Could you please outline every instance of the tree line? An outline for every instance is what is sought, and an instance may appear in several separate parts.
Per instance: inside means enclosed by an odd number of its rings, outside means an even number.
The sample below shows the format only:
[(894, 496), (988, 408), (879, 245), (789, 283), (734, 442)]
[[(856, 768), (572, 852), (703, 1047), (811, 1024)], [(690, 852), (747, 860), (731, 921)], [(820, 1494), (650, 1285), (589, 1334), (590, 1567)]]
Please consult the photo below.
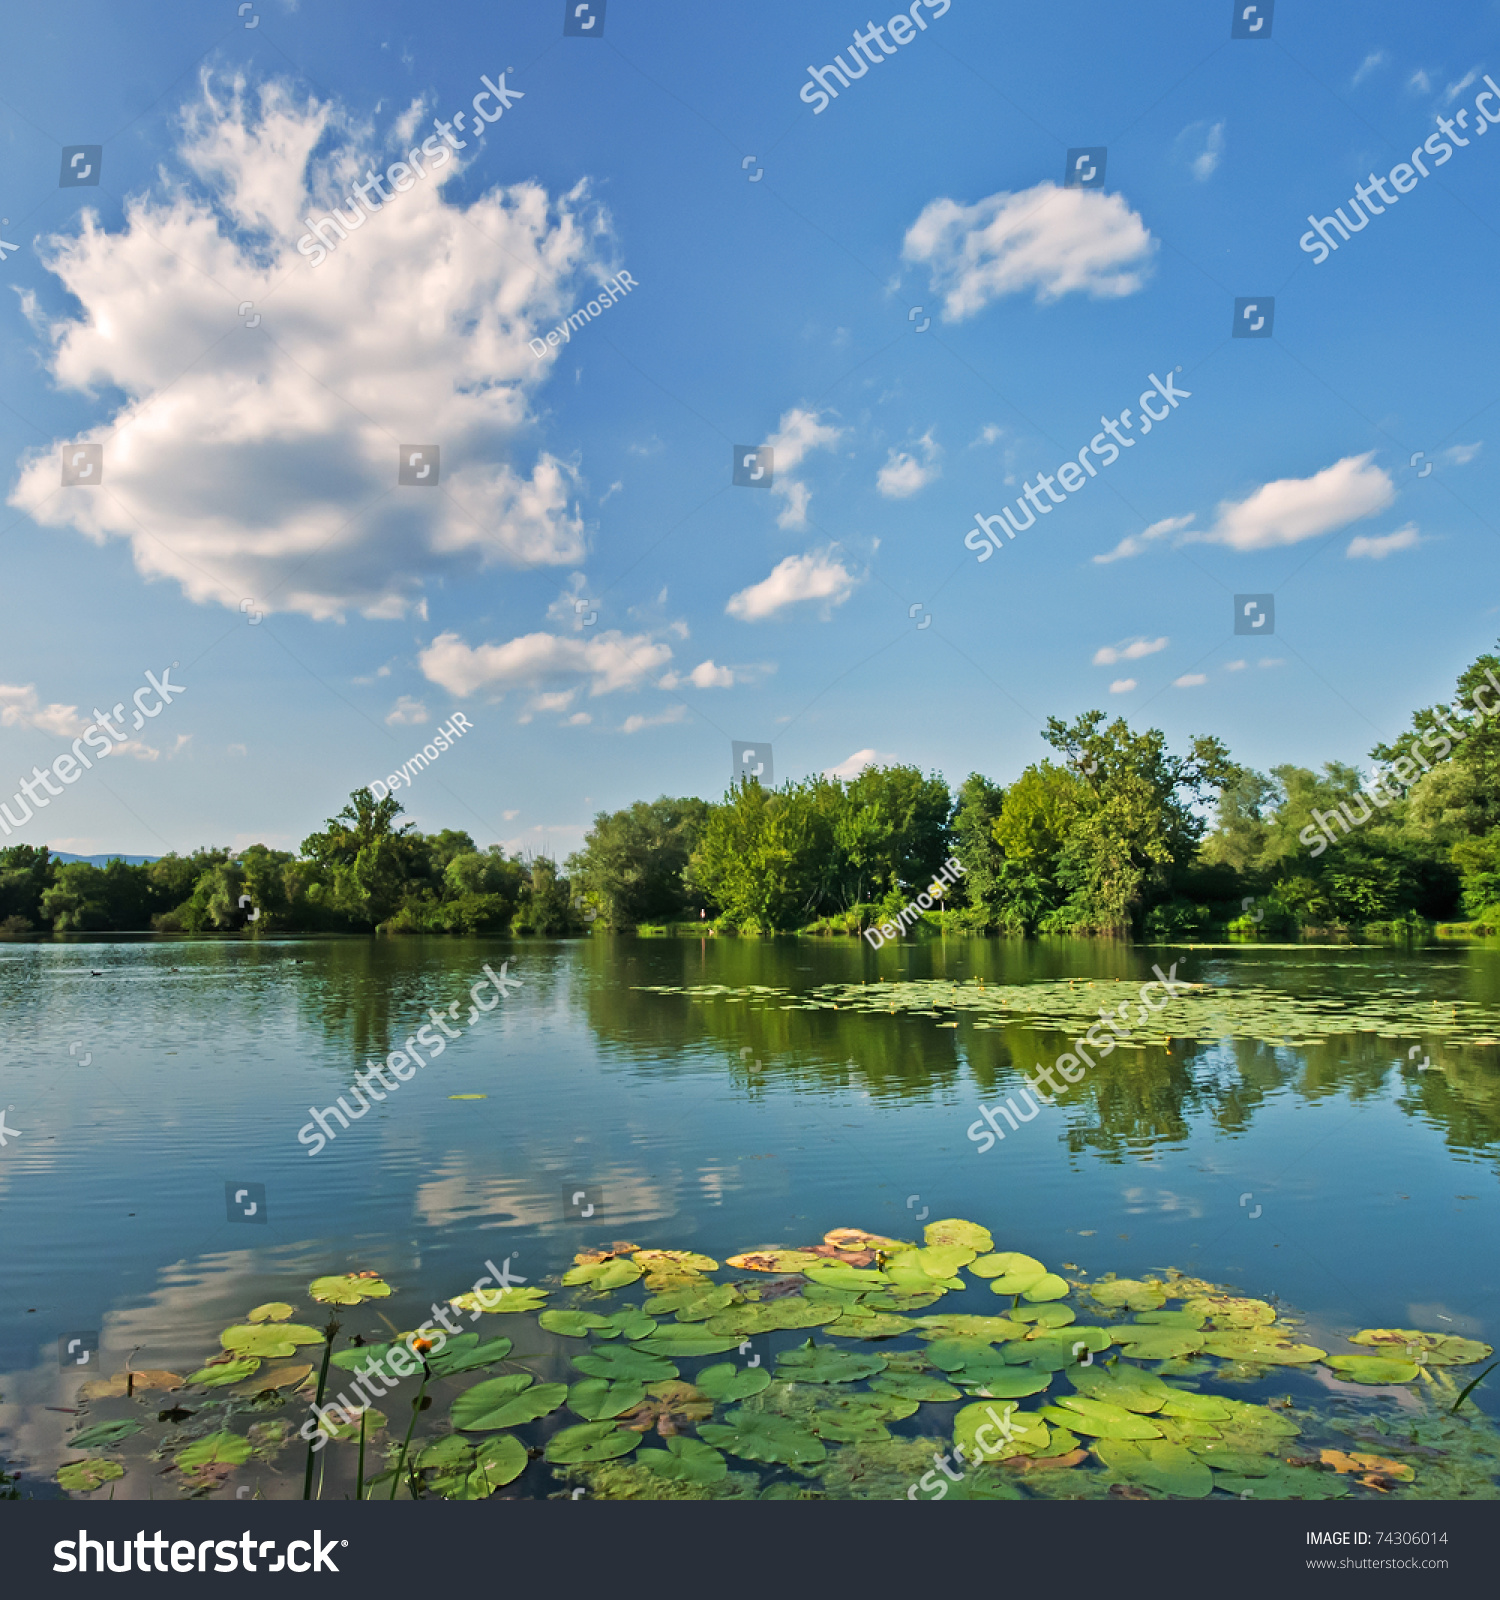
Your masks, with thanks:
[[(1500, 928), (1500, 723), (1463, 715), (1477, 691), (1489, 692), (1500, 657), (1486, 653), (1460, 675), (1453, 702), (1417, 710), (1403, 739), (1369, 752), (1401, 777), (1375, 806), (1364, 774), (1346, 763), (1255, 771), (1236, 763), (1220, 739), (1204, 735), (1175, 755), (1160, 730), (1137, 731), (1097, 710), (1043, 728), (1054, 755), (1028, 767), (1006, 788), (975, 772), (953, 793), (942, 776), (907, 765), (870, 767), (848, 781), (818, 775), (768, 790), (752, 779), (735, 784), (720, 801), (662, 797), (596, 816), (582, 847), (565, 861), (479, 850), (466, 832), (423, 835), (400, 821), (400, 803), (362, 790), (295, 854), (258, 845), (239, 852), (208, 848), (139, 866), (54, 862), (46, 850), (21, 845), (0, 852), (0, 932), (98, 930), (569, 934), (689, 922), (749, 934), (856, 932), (895, 917), (955, 854), (965, 874), (930, 920), (966, 934), (1092, 934), (1171, 940), (1229, 932), (1287, 935), (1310, 929), (1382, 930), (1464, 919)], [(1460, 738), (1435, 737), (1458, 716), (1468, 729)]]

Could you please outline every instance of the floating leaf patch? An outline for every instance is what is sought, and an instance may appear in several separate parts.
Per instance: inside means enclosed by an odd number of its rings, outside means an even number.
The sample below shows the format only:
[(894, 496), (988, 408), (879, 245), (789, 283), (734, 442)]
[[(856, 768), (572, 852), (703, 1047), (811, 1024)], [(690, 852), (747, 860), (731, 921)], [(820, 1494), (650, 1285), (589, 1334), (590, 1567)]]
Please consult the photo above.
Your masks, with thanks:
[(219, 1337), (222, 1347), (238, 1355), (273, 1359), (293, 1356), (298, 1346), (317, 1345), (324, 1343), (324, 1334), (318, 1329), (294, 1323), (276, 1325), (259, 1325), (241, 1324), (225, 1329)]
[(569, 1387), (567, 1401), (569, 1409), (590, 1422), (616, 1418), (640, 1404), (646, 1397), (646, 1386), (636, 1381), (611, 1381), (600, 1378), (587, 1378)]
[(343, 1274), (321, 1277), (310, 1283), (308, 1293), (319, 1303), (342, 1305), (354, 1305), (370, 1299), (389, 1297), (393, 1291), (377, 1274)]
[(82, 1461), (67, 1463), (56, 1472), (56, 1480), (61, 1487), (71, 1493), (89, 1493), (97, 1489), (107, 1482), (121, 1478), (125, 1475), (125, 1469), (119, 1462), (104, 1458), (91, 1458)]
[(510, 1355), (514, 1345), (509, 1338), (499, 1337), (481, 1342), (478, 1333), (469, 1332), (450, 1337), (440, 1351), (428, 1356), (428, 1363), (433, 1375), (445, 1377), (480, 1368), (502, 1360)]
[(635, 1458), (637, 1464), (647, 1467), (665, 1479), (703, 1484), (718, 1482), (726, 1478), (728, 1469), (720, 1452), (702, 1441), (684, 1436), (674, 1436), (666, 1439), (666, 1450), (640, 1450)]
[(699, 1371), (695, 1380), (696, 1385), (703, 1394), (718, 1402), (729, 1403), (745, 1399), (761, 1392), (769, 1386), (771, 1379), (769, 1372), (763, 1367), (738, 1369), (730, 1362), (710, 1366)]
[(849, 1351), (826, 1345), (820, 1346), (809, 1339), (806, 1344), (779, 1354), (777, 1360), (777, 1375), (788, 1380), (823, 1384), (848, 1382), (872, 1376), (886, 1367), (885, 1359), (878, 1355)]
[(274, 1301), (257, 1306), (247, 1314), (246, 1321), (250, 1323), (273, 1322), (283, 1322), (293, 1315), (294, 1307), (287, 1302)]
[(640, 1444), (640, 1435), (620, 1428), (612, 1421), (597, 1421), (563, 1429), (552, 1437), (545, 1450), (545, 1458), (552, 1463), (562, 1465), (613, 1460), (628, 1453)]
[(1356, 1382), (1374, 1385), (1403, 1384), (1418, 1378), (1418, 1368), (1415, 1363), (1390, 1357), (1371, 1355), (1336, 1355), (1328, 1358), (1327, 1364), (1344, 1378)]
[(220, 1431), (208, 1435), (189, 1445), (174, 1457), (174, 1464), (181, 1470), (192, 1470), (207, 1466), (238, 1466), (249, 1458), (252, 1447), (248, 1439), (228, 1431)]
[(142, 1424), (129, 1418), (101, 1423), (86, 1429), (65, 1442), (70, 1450), (86, 1450), (114, 1445), (140, 1431)]
[(698, 1433), (708, 1443), (731, 1454), (753, 1461), (790, 1465), (804, 1465), (824, 1460), (827, 1454), (825, 1446), (809, 1431), (791, 1420), (763, 1412), (749, 1412), (739, 1408), (728, 1413), (722, 1423), (702, 1423)]
[(1436, 1366), (1465, 1365), (1485, 1360), (1493, 1354), (1493, 1347), (1485, 1343), (1456, 1336), (1401, 1329), (1367, 1329), (1350, 1337), (1351, 1343), (1373, 1347), (1388, 1355), (1399, 1353), (1408, 1361), (1417, 1361)]
[(534, 1384), (529, 1374), (507, 1375), (484, 1381), (467, 1390), (454, 1401), (450, 1414), (454, 1428), (461, 1431), (491, 1431), (514, 1426), (545, 1416), (563, 1404), (568, 1395), (568, 1385), (560, 1383)]

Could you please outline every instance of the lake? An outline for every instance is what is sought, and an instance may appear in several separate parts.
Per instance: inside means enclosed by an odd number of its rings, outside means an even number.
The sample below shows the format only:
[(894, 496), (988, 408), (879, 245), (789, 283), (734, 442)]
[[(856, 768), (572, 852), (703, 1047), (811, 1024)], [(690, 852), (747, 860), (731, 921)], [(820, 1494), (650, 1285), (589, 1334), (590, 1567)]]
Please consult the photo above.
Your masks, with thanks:
[[(1359, 1328), (1411, 1328), (1496, 1343), (1497, 1140), (1500, 1136), (1500, 955), (1491, 947), (1132, 947), (1107, 943), (937, 940), (869, 949), (855, 942), (599, 938), (558, 942), (441, 939), (8, 942), (0, 946), (0, 992), (7, 1020), (0, 1090), (10, 1135), (0, 1156), (4, 1294), (0, 1298), (0, 1450), (32, 1494), (60, 1494), (50, 1479), (68, 1451), (79, 1378), (133, 1369), (192, 1374), (253, 1306), (283, 1301), (318, 1328), (329, 1314), (305, 1293), (318, 1276), (373, 1271), (394, 1293), (341, 1310), (344, 1330), (372, 1340), (415, 1327), (506, 1259), (512, 1279), (545, 1288), (581, 1251), (618, 1242), (725, 1257), (761, 1246), (812, 1246), (841, 1226), (919, 1242), (928, 1219), (967, 1218), (1069, 1279), (1142, 1278), (1173, 1268), (1296, 1313), (1299, 1337), (1331, 1351)], [(1063, 1010), (1139, 987), (1169, 964), (1196, 989), (1041, 1112), (983, 1150), (966, 1130), (1085, 1027), (1026, 1017), (1019, 986)], [(365, 1068), (412, 1037), (436, 1009), (458, 1036), (360, 1116), (312, 1155), (299, 1134)], [(1402, 1395), (1348, 1393), (1321, 1368), (1276, 1366), (1240, 1378), (1245, 1399), (1283, 1393), (1398, 1416)], [(231, 1480), (274, 1498), (302, 1494), (303, 1448), (260, 1454)], [(483, 1317), (549, 1378), (573, 1346), (518, 1316)], [(167, 1494), (142, 1436), (124, 1445), (117, 1499)], [(521, 986), (477, 1013), (469, 992), (504, 961)], [(102, 1399), (88, 1417), (152, 1418), (171, 1401)], [(101, 1347), (82, 1367), (60, 1367), (58, 1338), (97, 1333)], [(944, 1313), (1005, 1310), (978, 1282), (942, 1302)], [(560, 1482), (537, 1460), (507, 1493), (556, 1494)], [(302, 1423), (307, 1401), (282, 1397), (256, 1406)], [(1498, 1382), (1476, 1390), (1465, 1411), (1500, 1409)], [(351, 1493), (348, 1465), (329, 1467), (325, 1495)], [(766, 1358), (806, 1339), (801, 1331), (773, 1335)], [(543, 1444), (565, 1413), (522, 1433)]]

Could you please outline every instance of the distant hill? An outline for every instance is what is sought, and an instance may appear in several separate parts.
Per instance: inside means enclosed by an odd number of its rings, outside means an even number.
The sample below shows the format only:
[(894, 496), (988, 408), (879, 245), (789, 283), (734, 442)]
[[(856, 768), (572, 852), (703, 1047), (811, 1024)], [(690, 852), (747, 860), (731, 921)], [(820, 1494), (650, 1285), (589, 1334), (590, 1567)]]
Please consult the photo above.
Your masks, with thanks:
[(103, 854), (83, 856), (63, 852), (53, 851), (50, 859), (59, 863), (68, 863), (85, 862), (100, 868), (104, 867), (112, 860), (120, 860), (128, 864), (149, 864), (162, 858), (143, 855), (125, 855)]

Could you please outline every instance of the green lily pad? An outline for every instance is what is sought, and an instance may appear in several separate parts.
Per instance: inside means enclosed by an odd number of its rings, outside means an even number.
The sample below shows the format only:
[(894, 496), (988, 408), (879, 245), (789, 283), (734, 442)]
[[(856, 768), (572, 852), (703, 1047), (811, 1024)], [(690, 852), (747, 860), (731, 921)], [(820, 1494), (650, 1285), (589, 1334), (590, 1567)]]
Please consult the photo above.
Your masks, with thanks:
[(886, 1364), (882, 1356), (844, 1350), (825, 1345), (819, 1346), (810, 1338), (806, 1344), (780, 1353), (777, 1359), (777, 1376), (788, 1380), (823, 1384), (849, 1382), (869, 1377), (883, 1370)]
[(824, 1460), (827, 1454), (825, 1446), (809, 1431), (795, 1422), (766, 1412), (751, 1412), (738, 1408), (727, 1413), (722, 1423), (701, 1423), (698, 1434), (708, 1443), (732, 1455), (759, 1462), (788, 1465), (805, 1465)]
[(433, 1374), (440, 1377), (447, 1377), (486, 1366), (509, 1357), (514, 1344), (509, 1338), (499, 1337), (481, 1342), (478, 1333), (469, 1332), (450, 1337), (439, 1353), (429, 1355), (428, 1364)]
[(1138, 1312), (1160, 1309), (1166, 1301), (1160, 1283), (1118, 1278), (1089, 1285), (1088, 1292), (1098, 1304), (1109, 1306), (1122, 1307)]
[(658, 1332), (635, 1343), (632, 1348), (662, 1357), (674, 1359), (690, 1359), (712, 1354), (718, 1354), (738, 1347), (742, 1340), (734, 1335), (717, 1335), (707, 1332), (695, 1325), (678, 1325), (668, 1324), (660, 1327)]
[(472, 1444), (451, 1435), (428, 1447), (415, 1460), (416, 1467), (428, 1473), (427, 1486), (434, 1495), (447, 1500), (464, 1501), (485, 1499), (521, 1475), (529, 1461), (526, 1447), (512, 1435), (498, 1435)]
[(1203, 1340), (1207, 1337), (1187, 1328), (1169, 1327), (1155, 1327), (1127, 1324), (1110, 1329), (1114, 1341), (1120, 1345), (1126, 1355), (1139, 1360), (1160, 1360), (1175, 1359), (1192, 1354), (1204, 1348)]
[(253, 1447), (248, 1439), (228, 1431), (218, 1431), (194, 1442), (174, 1456), (174, 1465), (183, 1470), (193, 1470), (201, 1467), (221, 1465), (238, 1466), (249, 1458)]
[(990, 1287), (995, 1294), (1019, 1295), (1046, 1276), (1048, 1271), (1041, 1262), (1030, 1256), (1019, 1252), (998, 1252), (980, 1257), (969, 1264), (969, 1270), (977, 1276), (993, 1280)]
[(587, 1285), (600, 1292), (606, 1292), (624, 1287), (639, 1280), (643, 1274), (643, 1268), (634, 1261), (620, 1257), (574, 1266), (562, 1276), (563, 1286)]
[(564, 1465), (609, 1461), (626, 1455), (641, 1443), (641, 1434), (619, 1428), (613, 1421), (591, 1422), (563, 1429), (553, 1436), (546, 1446), (545, 1459), (553, 1464)]
[(227, 1362), (209, 1365), (189, 1375), (186, 1382), (211, 1387), (223, 1387), (245, 1380), (258, 1371), (262, 1360), (257, 1356), (243, 1356)]
[(565, 1337), (586, 1338), (591, 1330), (607, 1326), (611, 1319), (597, 1314), (574, 1310), (550, 1309), (542, 1312), (538, 1319), (540, 1327), (546, 1331)]
[[(865, 1443), (888, 1440), (891, 1436), (886, 1425), (892, 1414), (880, 1402), (895, 1398), (872, 1394), (850, 1394), (837, 1396), (818, 1406), (805, 1421), (809, 1429), (823, 1439), (847, 1443)], [(907, 1402), (913, 1412), (917, 1403)]]
[(276, 1301), (263, 1304), (254, 1308), (247, 1314), (246, 1321), (250, 1323), (273, 1322), (281, 1322), (291, 1317), (295, 1308), (289, 1303)]
[(967, 1246), (951, 1244), (910, 1249), (894, 1254), (886, 1263), (886, 1272), (892, 1281), (901, 1281), (906, 1274), (920, 1273), (929, 1278), (942, 1282), (952, 1279), (958, 1271), (975, 1260), (976, 1252)]
[(1060, 1400), (1059, 1405), (1043, 1407), (1040, 1414), (1048, 1420), (1075, 1432), (1117, 1440), (1138, 1440), (1161, 1438), (1160, 1430), (1143, 1416), (1120, 1406), (1081, 1395), (1075, 1395)]
[(125, 1476), (125, 1469), (119, 1462), (106, 1458), (91, 1458), (65, 1464), (56, 1473), (55, 1480), (62, 1488), (70, 1493), (91, 1493), (105, 1483)]
[(995, 1365), (1003, 1359), (993, 1345), (981, 1338), (943, 1337), (934, 1340), (927, 1346), (927, 1356), (933, 1365), (945, 1371), (955, 1372), (970, 1364)]
[(466, 1292), (451, 1299), (448, 1303), (456, 1308), (471, 1312), (496, 1313), (517, 1313), (530, 1312), (545, 1304), (549, 1291), (534, 1287), (510, 1285), (503, 1288), (490, 1288)]
[(1351, 1343), (1374, 1347), (1386, 1354), (1394, 1356), (1398, 1350), (1406, 1361), (1416, 1361), (1435, 1366), (1472, 1365), (1493, 1355), (1493, 1347), (1486, 1343), (1446, 1334), (1436, 1334), (1404, 1329), (1367, 1329), (1349, 1337)]
[[(372, 1359), (383, 1361), (393, 1347), (390, 1343), (381, 1343), (349, 1347), (332, 1355), (330, 1365), (341, 1370), (354, 1371), (364, 1366)], [(453, 1337), (445, 1335), (445, 1339)]]
[(389, 1297), (394, 1291), (378, 1277), (363, 1277), (351, 1274), (320, 1277), (309, 1285), (309, 1295), (321, 1304), (354, 1305), (372, 1299)]
[(642, 1350), (636, 1345), (603, 1345), (574, 1358), (574, 1365), (588, 1376), (623, 1381), (652, 1381), (678, 1378), (680, 1370), (669, 1360)]
[(1213, 1475), (1207, 1466), (1182, 1445), (1161, 1440), (1136, 1443), (1115, 1437), (1105, 1437), (1094, 1446), (1095, 1452), (1117, 1478), (1178, 1497), (1199, 1498), (1207, 1496), (1214, 1487)]
[(142, 1430), (142, 1424), (129, 1418), (97, 1424), (82, 1431), (65, 1442), (69, 1450), (86, 1450), (114, 1445)]
[(284, 1358), (294, 1354), (298, 1346), (322, 1344), (324, 1339), (323, 1331), (304, 1325), (288, 1323), (279, 1325), (238, 1325), (225, 1329), (220, 1336), (221, 1347), (241, 1356), (263, 1358)]
[(924, 1373), (888, 1372), (872, 1377), (870, 1384), (872, 1391), (923, 1402), (944, 1402), (961, 1398), (961, 1391), (946, 1381)]
[(806, 1328), (830, 1323), (842, 1315), (842, 1306), (811, 1302), (793, 1294), (772, 1301), (740, 1305), (716, 1314), (702, 1325), (711, 1334), (744, 1337), (765, 1332)]
[(726, 1265), (734, 1270), (749, 1270), (779, 1275), (805, 1272), (807, 1267), (829, 1259), (806, 1249), (772, 1247), (767, 1249), (748, 1252), (727, 1258)]
[(1051, 1371), (1039, 1370), (1032, 1367), (996, 1365), (988, 1367), (967, 1367), (955, 1377), (969, 1393), (986, 1398), (1015, 1400), (1043, 1392), (1051, 1385), (1053, 1375)]
[[(953, 1442), (964, 1450), (966, 1461), (973, 1462), (983, 1459), (1001, 1459), (1021, 1455), (1045, 1456), (1049, 1451), (1050, 1431), (1044, 1419), (1034, 1413), (1024, 1413), (1012, 1402), (980, 1400), (960, 1409), (954, 1419)], [(982, 1430), (985, 1437), (981, 1440), (978, 1436)]]
[(1154, 1326), (1196, 1330), (1202, 1328), (1207, 1318), (1205, 1312), (1188, 1309), (1161, 1309), (1139, 1313), (1136, 1320), (1138, 1324)]
[(847, 1309), (836, 1321), (824, 1326), (828, 1336), (871, 1340), (891, 1338), (909, 1331), (915, 1326), (911, 1319), (888, 1313), (867, 1311), (863, 1308)]
[(1328, 1358), (1327, 1365), (1349, 1381), (1375, 1385), (1402, 1384), (1418, 1378), (1418, 1368), (1415, 1363), (1390, 1357), (1371, 1355), (1339, 1355)]
[[(1032, 1282), (1021, 1292), (1024, 1299), (1031, 1302), (1056, 1301), (1066, 1296), (1070, 1291), (1070, 1287), (1066, 1281), (1058, 1275), (1048, 1272)], [(995, 1290), (995, 1283), (990, 1286)]]
[(1020, 1320), (1007, 1317), (963, 1314), (942, 1315), (938, 1314), (916, 1319), (918, 1336), (924, 1339), (934, 1339), (953, 1336), (997, 1343), (1026, 1336), (1029, 1328)]
[(461, 1431), (494, 1431), (528, 1422), (549, 1414), (568, 1398), (568, 1385), (560, 1383), (534, 1384), (529, 1373), (503, 1376), (481, 1382), (457, 1397), (449, 1412), (454, 1429)]
[(1069, 1380), (1076, 1391), (1091, 1398), (1109, 1403), (1133, 1412), (1150, 1414), (1162, 1411), (1173, 1396), (1179, 1393), (1155, 1375), (1140, 1369), (1125, 1367), (1114, 1369), (1078, 1366), (1068, 1373)]
[(595, 1332), (596, 1339), (608, 1340), (620, 1337), (628, 1341), (640, 1340), (652, 1334), (660, 1325), (657, 1320), (646, 1315), (638, 1306), (627, 1306), (603, 1320)]
[(743, 1296), (735, 1286), (706, 1284), (700, 1281), (654, 1295), (646, 1301), (644, 1310), (649, 1314), (659, 1316), (675, 1313), (680, 1321), (698, 1322), (742, 1300)]
[(738, 1369), (731, 1363), (720, 1363), (700, 1370), (694, 1381), (696, 1386), (704, 1395), (717, 1402), (729, 1403), (745, 1399), (761, 1392), (771, 1384), (770, 1373), (762, 1367)]
[(1268, 1472), (1256, 1476), (1214, 1473), (1213, 1487), (1241, 1497), (1270, 1500), (1343, 1498), (1350, 1493), (1348, 1481), (1339, 1474), (1302, 1467), (1295, 1468), (1278, 1463)]
[(600, 1378), (588, 1378), (569, 1386), (567, 1403), (570, 1410), (589, 1421), (600, 1421), (618, 1417), (641, 1403), (646, 1397), (646, 1386), (636, 1381), (611, 1381)]
[(1184, 1310), (1211, 1319), (1216, 1328), (1223, 1329), (1265, 1327), (1275, 1323), (1277, 1314), (1275, 1308), (1266, 1302), (1257, 1299), (1217, 1294), (1193, 1296), (1186, 1301)]
[(728, 1470), (722, 1454), (710, 1445), (686, 1436), (674, 1436), (666, 1439), (666, 1450), (655, 1449), (638, 1451), (635, 1461), (669, 1480), (703, 1484), (719, 1482), (726, 1478)]
[(711, 1257), (693, 1251), (661, 1249), (643, 1249), (633, 1253), (632, 1259), (650, 1273), (664, 1270), (690, 1272), (700, 1274), (718, 1270), (720, 1264)]
[(926, 1285), (915, 1292), (910, 1292), (893, 1287), (892, 1292), (879, 1294), (868, 1294), (862, 1297), (861, 1303), (868, 1309), (906, 1314), (920, 1310), (942, 1298), (948, 1290), (927, 1280)]
[(1318, 1347), (1281, 1341), (1266, 1328), (1250, 1328), (1193, 1335), (1202, 1350), (1219, 1358), (1271, 1365), (1303, 1365), (1323, 1360), (1327, 1353)]
[(821, 1258), (804, 1269), (804, 1275), (813, 1282), (830, 1288), (841, 1288), (860, 1292), (885, 1288), (890, 1281), (884, 1271), (871, 1268), (860, 1269), (845, 1261), (835, 1258)]
[(1070, 1307), (1051, 1302), (1022, 1305), (1013, 1308), (1008, 1315), (1010, 1320), (1040, 1328), (1056, 1328), (1069, 1325), (1076, 1321), (1077, 1313)]
[(993, 1240), (989, 1230), (975, 1223), (959, 1219), (944, 1219), (928, 1223), (924, 1230), (924, 1242), (930, 1246), (958, 1245), (971, 1250), (977, 1254), (993, 1251)]

